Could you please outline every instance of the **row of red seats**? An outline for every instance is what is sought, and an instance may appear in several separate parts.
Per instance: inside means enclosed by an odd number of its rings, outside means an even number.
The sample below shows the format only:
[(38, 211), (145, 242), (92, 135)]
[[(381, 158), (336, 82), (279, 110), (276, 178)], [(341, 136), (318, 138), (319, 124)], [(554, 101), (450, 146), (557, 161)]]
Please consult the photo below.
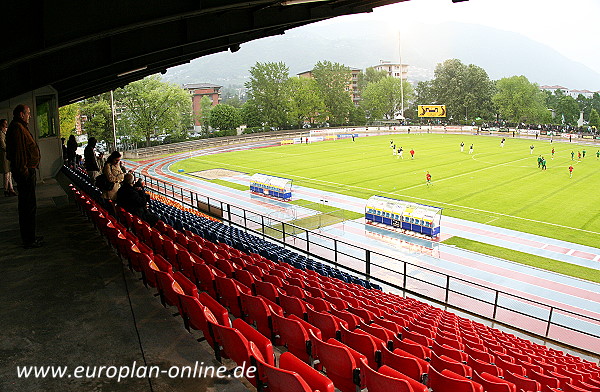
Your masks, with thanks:
[[(325, 365), (327, 373), (336, 385), (355, 385), (365, 386), (369, 379), (392, 383), (393, 376), (381, 377), (389, 366), (382, 361), (384, 356), (389, 363), (402, 362), (401, 370), (411, 375), (410, 379), (418, 383), (411, 388), (416, 391), (429, 374), (431, 386), (450, 376), (457, 383), (475, 388), (476, 383), (463, 376), (471, 377), (490, 390), (516, 390), (509, 387), (519, 385), (524, 390), (540, 391), (540, 382), (505, 371), (495, 363), (503, 360), (492, 355), (479, 337), (481, 327), (486, 327), (416, 301), (345, 283), (310, 272), (299, 270), (286, 264), (275, 264), (257, 255), (246, 255), (223, 244), (213, 244), (191, 233), (179, 233), (168, 227), (161, 227), (164, 236), (138, 230), (159, 254), (163, 252), (179, 272), (173, 273), (161, 260), (156, 267), (167, 270), (167, 275), (189, 278), (228, 307), (233, 315), (255, 324), (262, 335), (281, 340), (293, 354), (306, 361), (312, 356), (322, 363), (317, 350), (308, 352), (301, 347), (345, 343), (350, 350), (361, 338), (356, 335), (371, 334), (371, 338), (361, 340), (371, 342), (371, 347), (376, 355), (363, 358), (355, 356), (353, 371), (337, 378), (334, 364)], [(201, 244), (202, 249), (194, 248), (195, 252), (188, 248), (191, 243)], [(180, 307), (180, 313), (189, 315), (191, 310)], [(177, 307), (175, 295), (168, 303)], [(305, 334), (298, 333), (298, 324), (305, 329)], [(572, 385), (563, 378), (564, 389)], [(176, 250), (170, 245), (165, 246), (169, 241), (174, 242)], [(436, 336), (432, 332), (431, 324), (436, 326)], [(503, 375), (513, 383), (498, 378)], [(508, 389), (492, 389), (508, 385)], [(157, 271), (150, 263), (146, 263), (152, 270)], [(277, 328), (278, 324), (285, 324), (285, 328)], [(286, 331), (296, 331), (292, 336)], [(549, 389), (548, 380), (543, 380)], [(387, 350), (395, 345), (394, 351)], [(431, 360), (431, 367), (425, 359)]]

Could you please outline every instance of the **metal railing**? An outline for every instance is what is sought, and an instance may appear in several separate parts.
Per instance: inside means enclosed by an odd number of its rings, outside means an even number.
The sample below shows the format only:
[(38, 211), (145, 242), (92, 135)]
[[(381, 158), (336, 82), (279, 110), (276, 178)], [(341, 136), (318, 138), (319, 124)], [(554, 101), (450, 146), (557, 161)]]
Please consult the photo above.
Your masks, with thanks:
[(542, 340), (568, 346), (590, 355), (597, 356), (600, 351), (600, 319), (579, 311), (572, 311), (518, 295), (496, 289), (404, 260), (362, 247), (327, 235), (319, 231), (312, 231), (281, 220), (213, 198), (198, 193), (141, 173), (145, 180), (147, 188), (172, 199), (188, 207), (199, 209), (199, 204), (207, 214), (218, 214), (224, 223), (241, 228), (265, 239), (370, 280), (378, 283), (388, 290), (405, 296), (410, 295), (455, 309), (511, 328)]

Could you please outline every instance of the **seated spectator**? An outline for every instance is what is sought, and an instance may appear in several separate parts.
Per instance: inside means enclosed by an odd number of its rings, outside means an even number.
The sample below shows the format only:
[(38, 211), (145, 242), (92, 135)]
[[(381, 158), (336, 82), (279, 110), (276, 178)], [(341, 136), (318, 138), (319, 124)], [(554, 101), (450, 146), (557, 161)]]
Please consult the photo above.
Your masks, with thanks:
[(149, 196), (145, 193), (141, 179), (134, 183), (135, 179), (132, 173), (125, 174), (123, 182), (117, 192), (117, 204), (130, 213), (137, 216), (148, 223), (149, 225), (154, 226), (160, 218), (157, 215), (147, 210), (147, 204), (149, 200)]

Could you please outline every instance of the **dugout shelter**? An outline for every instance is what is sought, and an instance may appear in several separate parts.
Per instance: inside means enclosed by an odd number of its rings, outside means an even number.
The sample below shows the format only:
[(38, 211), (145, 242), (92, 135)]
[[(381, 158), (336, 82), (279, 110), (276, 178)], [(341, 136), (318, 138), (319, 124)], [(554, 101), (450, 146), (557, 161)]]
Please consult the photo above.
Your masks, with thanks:
[(292, 196), (292, 181), (294, 180), (259, 173), (255, 173), (251, 178), (250, 183), (250, 192), (279, 199), (286, 200), (290, 200)]
[(365, 209), (365, 219), (367, 223), (379, 223), (394, 228), (421, 234), (431, 237), (439, 237), (442, 208), (416, 203), (398, 200), (374, 195), (368, 199)]

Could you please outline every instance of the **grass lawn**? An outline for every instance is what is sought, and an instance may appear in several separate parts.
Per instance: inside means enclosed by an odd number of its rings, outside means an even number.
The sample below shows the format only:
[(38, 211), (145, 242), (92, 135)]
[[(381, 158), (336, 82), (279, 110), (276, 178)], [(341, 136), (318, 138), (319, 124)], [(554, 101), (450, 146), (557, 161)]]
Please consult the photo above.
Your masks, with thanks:
[[(545, 140), (521, 140), (507, 136), (504, 148), (500, 147), (500, 137), (477, 136), (473, 135), (421, 134), (400, 135), (357, 138), (355, 143), (351, 139), (239, 151), (192, 158), (172, 164), (171, 170), (183, 169), (187, 172), (217, 168), (225, 168), (253, 174), (259, 172), (293, 179), (295, 184), (363, 198), (378, 195), (443, 207), (446, 215), (564, 240), (600, 248), (600, 192), (594, 191), (600, 187), (600, 161), (595, 158), (598, 147), (558, 142), (552, 144)], [(404, 160), (392, 155), (390, 139), (404, 149)], [(537, 157), (541, 154), (547, 159), (547, 170), (543, 171), (537, 168)], [(432, 174), (433, 187), (425, 186), (426, 170)], [(581, 162), (577, 162), (577, 152), (586, 149), (588, 154)], [(574, 165), (573, 178), (569, 178), (568, 166)], [(410, 149), (416, 150), (415, 160), (410, 160)], [(468, 154), (470, 144), (474, 144), (474, 154)], [(465, 142), (465, 151), (461, 153), (459, 144)], [(534, 153), (530, 154), (530, 144), (535, 146)], [(571, 151), (575, 152), (575, 161), (571, 161)], [(551, 148), (555, 149), (554, 159), (551, 159)]]
[(459, 237), (452, 237), (442, 243), (449, 245), (454, 245), (460, 248), (466, 249), (500, 258), (543, 269), (582, 279), (600, 283), (600, 271), (547, 258), (492, 245)]

